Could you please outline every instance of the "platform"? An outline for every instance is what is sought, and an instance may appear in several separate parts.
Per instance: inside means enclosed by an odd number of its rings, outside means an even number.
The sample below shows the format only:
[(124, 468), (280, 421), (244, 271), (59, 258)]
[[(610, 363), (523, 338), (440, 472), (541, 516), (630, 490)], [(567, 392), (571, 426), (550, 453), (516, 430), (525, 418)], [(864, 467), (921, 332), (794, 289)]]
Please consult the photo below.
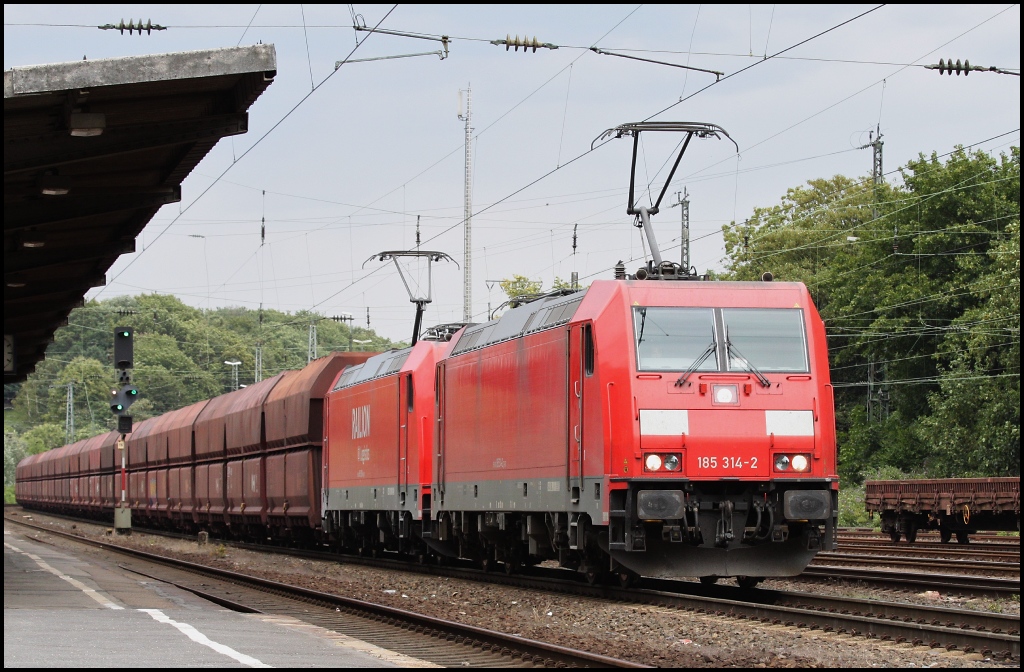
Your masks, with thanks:
[(170, 585), (131, 573), (112, 562), (77, 555), (28, 539), (16, 526), (4, 524), (4, 667), (286, 667), (415, 667), (434, 666), (288, 617), (233, 612)]

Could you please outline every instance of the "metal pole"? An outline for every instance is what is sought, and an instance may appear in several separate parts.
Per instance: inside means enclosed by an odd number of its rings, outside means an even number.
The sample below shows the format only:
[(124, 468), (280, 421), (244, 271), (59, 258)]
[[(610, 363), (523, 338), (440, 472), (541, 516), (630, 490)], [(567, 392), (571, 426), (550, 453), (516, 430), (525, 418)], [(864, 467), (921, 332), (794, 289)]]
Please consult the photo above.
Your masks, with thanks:
[(66, 442), (69, 444), (74, 442), (75, 433), (74, 422), (74, 381), (67, 383), (66, 410)]
[[(124, 507), (126, 503), (126, 492), (127, 484), (125, 451), (123, 448), (121, 451), (121, 506)], [(125, 438), (125, 435), (121, 435), (121, 441), (123, 442)]]
[(120, 471), (121, 481), (121, 490), (120, 501), (114, 508), (114, 526), (116, 531), (120, 534), (130, 534), (131, 530), (131, 510), (127, 501), (127, 482), (126, 461), (125, 434), (121, 434), (117, 440), (116, 447), (121, 456), (121, 467)]
[(684, 188), (683, 192), (677, 192), (676, 195), (677, 200), (671, 207), (681, 206), (681, 267), (684, 272), (688, 271), (690, 267), (690, 227), (688, 191)]
[(311, 321), (309, 326), (308, 349), (307, 364), (309, 363), (318, 357), (317, 348), (317, 327), (315, 321)]
[(660, 267), (663, 260), (652, 227), (647, 207), (639, 207), (639, 214), (643, 228), (649, 243), (652, 257), (655, 267)]
[(230, 361), (225, 361), (224, 363), (232, 367), (232, 390), (239, 390), (239, 385), (238, 368), (242, 362), (235, 360)]
[(465, 120), (465, 173), (464, 196), (464, 218), (465, 222), (464, 237), (464, 296), (463, 321), (470, 322), (472, 315), (472, 272), (471, 261), (472, 247), (471, 243), (472, 237), (471, 225), (472, 219), (472, 150), (471, 89), (469, 86), (466, 91), (466, 110), (464, 115), (460, 114), (459, 118)]

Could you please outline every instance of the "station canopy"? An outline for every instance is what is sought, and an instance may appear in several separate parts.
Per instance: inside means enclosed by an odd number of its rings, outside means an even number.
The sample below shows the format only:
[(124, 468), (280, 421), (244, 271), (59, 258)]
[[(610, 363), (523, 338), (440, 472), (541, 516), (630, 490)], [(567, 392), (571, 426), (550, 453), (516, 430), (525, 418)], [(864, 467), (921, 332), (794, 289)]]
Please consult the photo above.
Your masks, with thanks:
[(180, 201), (182, 182), (222, 137), (246, 133), (249, 108), (276, 76), (276, 52), (273, 44), (243, 47), (18, 67), (4, 72), (4, 303), (5, 383), (23, 380), (42, 358), (55, 332), (90, 288), (105, 285), (107, 272), (119, 255), (135, 251), (135, 238), (163, 205)]

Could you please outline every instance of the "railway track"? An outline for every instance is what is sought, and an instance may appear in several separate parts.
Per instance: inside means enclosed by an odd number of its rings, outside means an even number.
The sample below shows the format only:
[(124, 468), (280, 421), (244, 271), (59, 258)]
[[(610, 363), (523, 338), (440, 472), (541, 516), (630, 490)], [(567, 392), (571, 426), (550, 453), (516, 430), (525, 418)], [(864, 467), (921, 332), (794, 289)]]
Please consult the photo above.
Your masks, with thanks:
[[(847, 541), (893, 544), (890, 537), (873, 528), (839, 528), (838, 537), (840, 543)], [(1016, 548), (1020, 547), (1020, 537), (994, 533), (978, 533), (970, 535), (970, 543), (966, 546), (990, 544), (1012, 546)], [(917, 534), (917, 538), (914, 544), (908, 544), (904, 540), (898, 543), (912, 546), (926, 544), (932, 544), (950, 547), (962, 546), (955, 543), (942, 544), (937, 531), (921, 530)]]
[[(405, 571), (418, 571), (479, 582), (483, 581), (521, 588), (614, 600), (632, 604), (645, 604), (679, 610), (831, 632), (843, 633), (899, 642), (910, 642), (938, 648), (954, 649), (1014, 660), (1020, 657), (1019, 617), (981, 612), (818, 595), (801, 592), (744, 589), (723, 585), (708, 586), (686, 581), (644, 579), (638, 587), (626, 589), (589, 585), (572, 572), (539, 568), (524, 575), (507, 575), (460, 567), (424, 567), (388, 559), (353, 558), (345, 556), (343, 561)], [(240, 544), (233, 545), (261, 552), (278, 552), (337, 562), (339, 557), (332, 554)], [(841, 568), (821, 568), (826, 576), (835, 576), (846, 571)], [(862, 574), (855, 580), (865, 580)]]
[(952, 560), (916, 557), (910, 558), (893, 555), (859, 554), (840, 552), (820, 552), (812, 562), (811, 567), (821, 566), (840, 567), (884, 567), (892, 569), (901, 568), (906, 571), (912, 571), (916, 573), (958, 575), (966, 573), (973, 577), (979, 576), (1011, 578), (1020, 576), (1020, 564), (1011, 562), (978, 561), (959, 559)]
[(907, 571), (819, 565), (812, 565), (793, 580), (813, 582), (835, 582), (840, 581), (861, 583), (874, 587), (881, 587), (912, 591), (935, 591), (945, 594), (955, 594), (1004, 598), (1020, 595), (1020, 581), (1012, 579), (959, 575), (941, 574), (922, 575)]
[(446, 667), (595, 667), (640, 668), (649, 666), (423, 615), (412, 612), (180, 560), (96, 540), (8, 517), (4, 520), (32, 529), (126, 557), (126, 561), (117, 563), (123, 569), (145, 577), (170, 584), (227, 608), (244, 613), (263, 613), (293, 618), (400, 653)]
[[(1019, 579), (1015, 580), (990, 576), (973, 576), (947, 573), (950, 563), (924, 568), (915, 563), (908, 566), (912, 571), (905, 570), (901, 571), (877, 567), (889, 563), (876, 559), (872, 560), (864, 559), (848, 561), (844, 566), (836, 564), (816, 563), (806, 568), (800, 576), (790, 580), (805, 582), (821, 582), (850, 581), (875, 586), (901, 590), (918, 591), (934, 590), (939, 592), (974, 596), (1009, 597), (1020, 593)], [(261, 552), (276, 552), (302, 556), (320, 560), (339, 560), (337, 555), (313, 551), (226, 540), (219, 541), (234, 547)], [(193, 540), (193, 536), (162, 530), (135, 527), (139, 531), (164, 537)], [(48, 516), (92, 524), (103, 524), (99, 521), (52, 513), (44, 513)], [(345, 555), (345, 562), (374, 564), (373, 560)], [(407, 563), (402, 562), (395, 565), (396, 569), (406, 567)], [(829, 557), (831, 554), (821, 553), (818, 558)], [(11, 511), (22, 510), (18, 507), (10, 506)], [(892, 548), (892, 542), (887, 540), (887, 548)], [(1015, 573), (1019, 575), (1019, 563)]]
[(989, 548), (989, 543), (970, 546), (954, 546), (939, 544), (919, 544), (909, 545), (888, 543), (888, 544), (840, 542), (836, 554), (865, 554), (904, 557), (941, 558), (1013, 563), (1019, 565), (1020, 559), (1019, 545), (1012, 548)]

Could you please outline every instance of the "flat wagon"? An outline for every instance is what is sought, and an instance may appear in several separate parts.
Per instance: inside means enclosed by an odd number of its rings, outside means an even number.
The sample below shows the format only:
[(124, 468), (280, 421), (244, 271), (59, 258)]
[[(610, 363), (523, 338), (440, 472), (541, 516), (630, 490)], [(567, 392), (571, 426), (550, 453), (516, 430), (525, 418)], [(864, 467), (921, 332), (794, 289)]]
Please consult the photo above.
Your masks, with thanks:
[(865, 485), (865, 502), (869, 516), (880, 515), (883, 533), (889, 534), (894, 543), (903, 538), (913, 544), (919, 530), (938, 530), (942, 543), (947, 543), (955, 536), (959, 544), (969, 544), (969, 535), (981, 531), (1020, 531), (1020, 477), (1000, 477), (996, 478), (976, 478), (867, 481)]

